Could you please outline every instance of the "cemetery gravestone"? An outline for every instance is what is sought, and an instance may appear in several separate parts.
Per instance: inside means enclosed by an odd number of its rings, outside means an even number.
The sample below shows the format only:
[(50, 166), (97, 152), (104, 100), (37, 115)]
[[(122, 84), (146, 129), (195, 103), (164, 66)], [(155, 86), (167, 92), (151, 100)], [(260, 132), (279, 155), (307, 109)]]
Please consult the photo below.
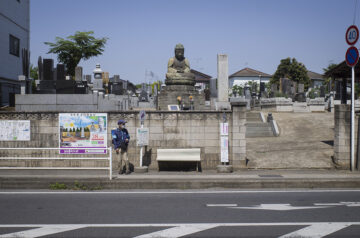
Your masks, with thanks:
[(44, 59), (43, 62), (43, 80), (47, 80), (52, 81), (53, 79), (53, 70), (54, 64), (53, 59)]
[(320, 97), (325, 97), (325, 88), (326, 87), (322, 86), (320, 88)]
[(85, 75), (85, 78), (88, 84), (92, 83), (91, 82), (91, 75)]
[(79, 81), (78, 82), (82, 81), (83, 69), (82, 67), (76, 67), (75, 70), (75, 81)]
[(210, 93), (211, 97), (215, 98), (216, 96), (217, 98), (217, 91), (216, 84), (216, 80), (217, 79), (213, 78), (211, 79), (210, 80)]
[(304, 84), (298, 84), (298, 93), (303, 93), (304, 91)]
[(56, 81), (60, 81), (65, 80), (65, 65), (63, 64), (57, 64), (56, 71)]

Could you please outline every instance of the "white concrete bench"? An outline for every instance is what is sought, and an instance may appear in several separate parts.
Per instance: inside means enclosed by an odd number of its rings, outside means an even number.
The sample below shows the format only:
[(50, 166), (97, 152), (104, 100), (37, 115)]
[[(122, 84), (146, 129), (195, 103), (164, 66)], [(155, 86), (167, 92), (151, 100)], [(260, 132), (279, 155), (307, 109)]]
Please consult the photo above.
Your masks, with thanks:
[(192, 162), (197, 162), (197, 169), (199, 172), (199, 167), (201, 159), (200, 155), (201, 153), (201, 149), (199, 148), (191, 148), (187, 149), (157, 149), (157, 161), (160, 162), (164, 161), (169, 162), (173, 161), (180, 162), (189, 162), (194, 161)]

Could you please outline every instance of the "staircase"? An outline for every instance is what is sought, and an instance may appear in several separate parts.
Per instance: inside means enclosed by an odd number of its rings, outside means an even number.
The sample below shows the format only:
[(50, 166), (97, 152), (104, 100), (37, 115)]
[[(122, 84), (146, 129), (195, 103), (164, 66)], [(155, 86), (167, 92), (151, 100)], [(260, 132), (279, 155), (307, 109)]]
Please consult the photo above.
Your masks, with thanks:
[(246, 133), (246, 138), (266, 137), (272, 137), (274, 136), (271, 124), (266, 122), (262, 121), (260, 112), (250, 112), (248, 113), (247, 114)]

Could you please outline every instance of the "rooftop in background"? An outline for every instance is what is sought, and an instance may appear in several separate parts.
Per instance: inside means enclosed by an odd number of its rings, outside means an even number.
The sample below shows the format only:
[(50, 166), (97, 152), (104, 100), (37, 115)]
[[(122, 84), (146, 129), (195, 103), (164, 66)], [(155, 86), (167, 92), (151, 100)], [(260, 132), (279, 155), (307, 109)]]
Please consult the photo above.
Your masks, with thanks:
[(265, 73), (249, 68), (245, 68), (229, 76), (230, 77), (260, 77), (258, 76), (265, 77), (272, 77), (272, 75)]
[(308, 70), (307, 75), (308, 75), (310, 79), (315, 79), (324, 80), (324, 75), (311, 71)]
[(195, 81), (210, 81), (211, 77), (212, 78), (211, 76), (206, 74), (193, 69), (191, 69), (191, 74), (192, 72), (195, 76)]
[[(351, 72), (351, 67), (348, 66), (344, 60), (343, 62), (339, 63), (336, 67), (329, 71), (325, 74), (325, 77), (331, 77), (335, 79), (350, 78), (352, 77)], [(360, 67), (358, 63), (355, 67), (355, 77), (360, 77)]]

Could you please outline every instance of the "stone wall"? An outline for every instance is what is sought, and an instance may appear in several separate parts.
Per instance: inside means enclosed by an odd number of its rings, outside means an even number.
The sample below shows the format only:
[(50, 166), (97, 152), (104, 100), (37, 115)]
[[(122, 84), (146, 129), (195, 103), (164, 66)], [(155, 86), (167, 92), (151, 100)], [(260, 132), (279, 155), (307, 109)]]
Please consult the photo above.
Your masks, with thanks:
[[(341, 105), (335, 105), (335, 111), (334, 115), (335, 125), (334, 130), (335, 134), (334, 139), (334, 162), (339, 168), (344, 169), (350, 169), (351, 161), (350, 153), (350, 149), (351, 121), (351, 105), (339, 104)], [(355, 162), (356, 160), (356, 152), (358, 124), (358, 116), (355, 116)]]
[[(229, 125), (229, 154), (230, 164), (233, 164), (235, 168), (239, 169), (245, 166), (246, 146), (245, 134), (246, 130), (246, 105), (239, 103), (233, 106), (233, 110), (225, 112), (209, 111), (183, 111), (179, 112), (157, 111), (148, 111), (146, 115), (146, 119), (143, 126), (149, 128), (150, 134), (149, 146), (145, 147), (143, 160), (144, 165), (148, 165), (150, 169), (158, 169), (158, 164), (156, 160), (157, 149), (162, 148), (201, 148), (201, 165), (202, 169), (215, 169), (220, 162), (220, 127), (219, 123), (223, 121), (224, 114)], [(0, 120), (31, 120), (31, 141), (16, 142), (10, 141), (0, 141), (0, 147), (14, 148), (31, 147), (39, 148), (46, 147), (59, 147), (58, 112), (32, 112), (28, 113), (14, 112), (0, 112)], [(125, 111), (123, 112), (108, 112), (108, 146), (111, 146), (111, 129), (116, 128), (118, 119), (124, 119), (128, 121), (126, 126), (130, 134), (131, 138), (128, 151), (130, 162), (135, 166), (139, 166), (140, 147), (136, 147), (136, 128), (140, 127), (139, 112), (131, 111)], [(22, 150), (10, 151), (4, 150), (0, 152), (0, 157), (30, 157), (34, 156), (43, 157), (57, 157), (56, 151), (34, 150), (20, 151)], [(62, 157), (67, 156), (74, 157), (74, 155), (62, 155)], [(116, 158), (115, 152), (112, 158)]]
[(138, 107), (139, 102), (137, 97), (130, 97), (126, 95), (106, 95), (96, 93), (92, 94), (28, 94), (24, 95), (16, 94), (16, 103), (15, 110), (19, 112), (40, 112), (38, 111), (47, 112), (96, 112), (119, 111), (129, 110), (129, 109)]

